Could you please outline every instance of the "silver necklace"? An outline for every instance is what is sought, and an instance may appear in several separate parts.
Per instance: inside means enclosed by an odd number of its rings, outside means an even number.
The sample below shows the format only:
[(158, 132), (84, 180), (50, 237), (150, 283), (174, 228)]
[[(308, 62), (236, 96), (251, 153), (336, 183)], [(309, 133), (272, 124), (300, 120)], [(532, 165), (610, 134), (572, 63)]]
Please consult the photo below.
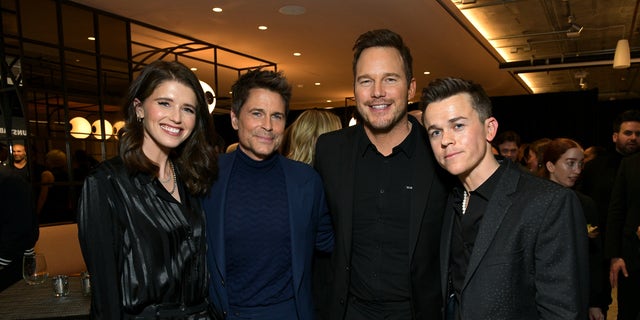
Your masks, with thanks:
[(463, 215), (467, 212), (466, 211), (468, 204), (470, 195), (468, 194), (470, 193), (465, 190), (463, 192), (462, 209), (462, 213)]
[(172, 188), (169, 192), (172, 196), (176, 190), (177, 185), (177, 181), (175, 169), (172, 161), (170, 159), (169, 163), (171, 168), (173, 180)]

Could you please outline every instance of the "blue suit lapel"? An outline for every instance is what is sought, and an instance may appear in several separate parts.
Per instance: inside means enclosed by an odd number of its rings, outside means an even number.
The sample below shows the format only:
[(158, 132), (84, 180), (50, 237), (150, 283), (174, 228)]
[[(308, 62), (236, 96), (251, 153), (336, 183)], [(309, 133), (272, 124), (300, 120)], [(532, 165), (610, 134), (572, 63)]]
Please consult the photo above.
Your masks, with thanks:
[[(224, 205), (227, 194), (227, 188), (230, 175), (232, 170), (219, 170), (220, 174), (212, 192), (214, 196), (213, 207), (213, 212), (217, 213), (217, 215), (208, 217), (212, 220), (208, 221), (213, 227), (214, 235), (208, 235), (206, 236), (216, 241), (211, 245), (215, 246), (213, 251), (216, 265), (222, 279), (226, 280), (226, 257), (224, 235), (224, 223), (225, 209)], [(236, 159), (236, 151), (228, 155), (227, 161), (221, 161), (219, 166), (225, 166), (231, 169)]]
[(303, 238), (306, 225), (310, 222), (309, 217), (305, 215), (308, 211), (303, 209), (305, 204), (300, 202), (310, 199), (305, 199), (303, 194), (300, 193), (301, 188), (299, 179), (292, 173), (286, 161), (281, 161), (285, 177), (289, 207), (288, 206), (290, 224), (292, 264), (292, 272), (294, 291), (296, 294), (300, 288), (304, 269), (305, 246), (308, 242)]
[(462, 290), (466, 287), (493, 241), (509, 208), (511, 207), (512, 203), (510, 196), (516, 189), (519, 179), (519, 173), (509, 165), (508, 166), (500, 179), (492, 196), (487, 206), (480, 228), (478, 232), (470, 259)]

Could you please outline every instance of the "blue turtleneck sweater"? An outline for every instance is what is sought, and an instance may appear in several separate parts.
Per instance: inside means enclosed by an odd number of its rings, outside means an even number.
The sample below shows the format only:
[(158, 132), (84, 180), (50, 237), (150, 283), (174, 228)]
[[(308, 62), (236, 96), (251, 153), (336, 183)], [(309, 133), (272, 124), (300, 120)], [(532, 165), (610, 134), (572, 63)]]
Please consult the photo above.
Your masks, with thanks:
[(268, 306), (293, 298), (290, 225), (288, 203), (284, 173), (277, 154), (262, 161), (256, 161), (250, 158), (238, 148), (228, 186), (225, 207), (225, 248), (228, 296), (230, 305), (243, 307)]

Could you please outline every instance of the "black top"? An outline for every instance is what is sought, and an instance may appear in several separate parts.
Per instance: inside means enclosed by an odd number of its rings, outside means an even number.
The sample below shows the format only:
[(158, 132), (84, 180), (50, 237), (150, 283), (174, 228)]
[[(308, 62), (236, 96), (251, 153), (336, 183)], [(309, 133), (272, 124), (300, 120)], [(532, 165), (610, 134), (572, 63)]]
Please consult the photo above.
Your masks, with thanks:
[(418, 159), (414, 151), (418, 133), (414, 124), (410, 133), (401, 144), (393, 148), (392, 153), (384, 157), (369, 140), (364, 131), (360, 130), (356, 163), (354, 204), (351, 284), (350, 293), (361, 299), (380, 302), (405, 301), (410, 300), (409, 251), (410, 193), (414, 177), (411, 164), (413, 161), (425, 163), (426, 159)]
[[(91, 313), (93, 318), (108, 319), (128, 319), (140, 314), (145, 317), (156, 310), (178, 310), (183, 306), (188, 308), (204, 303), (208, 293), (206, 259), (206, 243), (204, 231), (204, 215), (199, 201), (187, 193), (183, 183), (178, 180), (181, 204), (171, 196), (155, 177), (144, 174), (128, 175), (120, 157), (103, 163), (86, 178), (78, 206), (79, 238), (85, 262), (91, 275), (92, 289), (92, 300)], [(199, 314), (179, 317), (186, 319), (206, 319), (210, 316)], [(179, 174), (179, 167), (174, 168)]]
[(457, 186), (453, 191), (456, 198), (455, 205), (455, 214), (451, 244), (451, 249), (449, 275), (454, 292), (460, 292), (465, 278), (468, 264), (475, 242), (477, 234), (479, 229), (489, 201), (504, 170), (505, 166), (501, 165), (481, 186), (470, 192), (468, 206), (464, 215), (461, 210), (463, 195), (463, 190)]

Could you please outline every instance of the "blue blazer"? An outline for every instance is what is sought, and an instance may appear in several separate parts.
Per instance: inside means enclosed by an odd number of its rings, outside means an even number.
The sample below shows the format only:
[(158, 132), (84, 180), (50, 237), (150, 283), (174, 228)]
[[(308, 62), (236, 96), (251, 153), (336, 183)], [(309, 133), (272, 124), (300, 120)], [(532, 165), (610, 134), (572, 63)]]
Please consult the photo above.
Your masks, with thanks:
[[(291, 230), (292, 277), (297, 315), (283, 315), (283, 319), (291, 319), (310, 320), (314, 319), (314, 309), (311, 293), (311, 286), (312, 274), (311, 269), (314, 249), (329, 252), (333, 249), (334, 237), (321, 179), (317, 172), (311, 167), (303, 163), (288, 159), (278, 154), (279, 160), (284, 170), (288, 198)], [(224, 232), (225, 203), (227, 196), (227, 187), (238, 150), (229, 154), (219, 155), (219, 178), (214, 184), (208, 196), (203, 199), (203, 207), (206, 213), (208, 250), (207, 258), (210, 277), (209, 294), (211, 302), (215, 307), (225, 315), (229, 312), (229, 301), (227, 291), (225, 287), (226, 277)]]

